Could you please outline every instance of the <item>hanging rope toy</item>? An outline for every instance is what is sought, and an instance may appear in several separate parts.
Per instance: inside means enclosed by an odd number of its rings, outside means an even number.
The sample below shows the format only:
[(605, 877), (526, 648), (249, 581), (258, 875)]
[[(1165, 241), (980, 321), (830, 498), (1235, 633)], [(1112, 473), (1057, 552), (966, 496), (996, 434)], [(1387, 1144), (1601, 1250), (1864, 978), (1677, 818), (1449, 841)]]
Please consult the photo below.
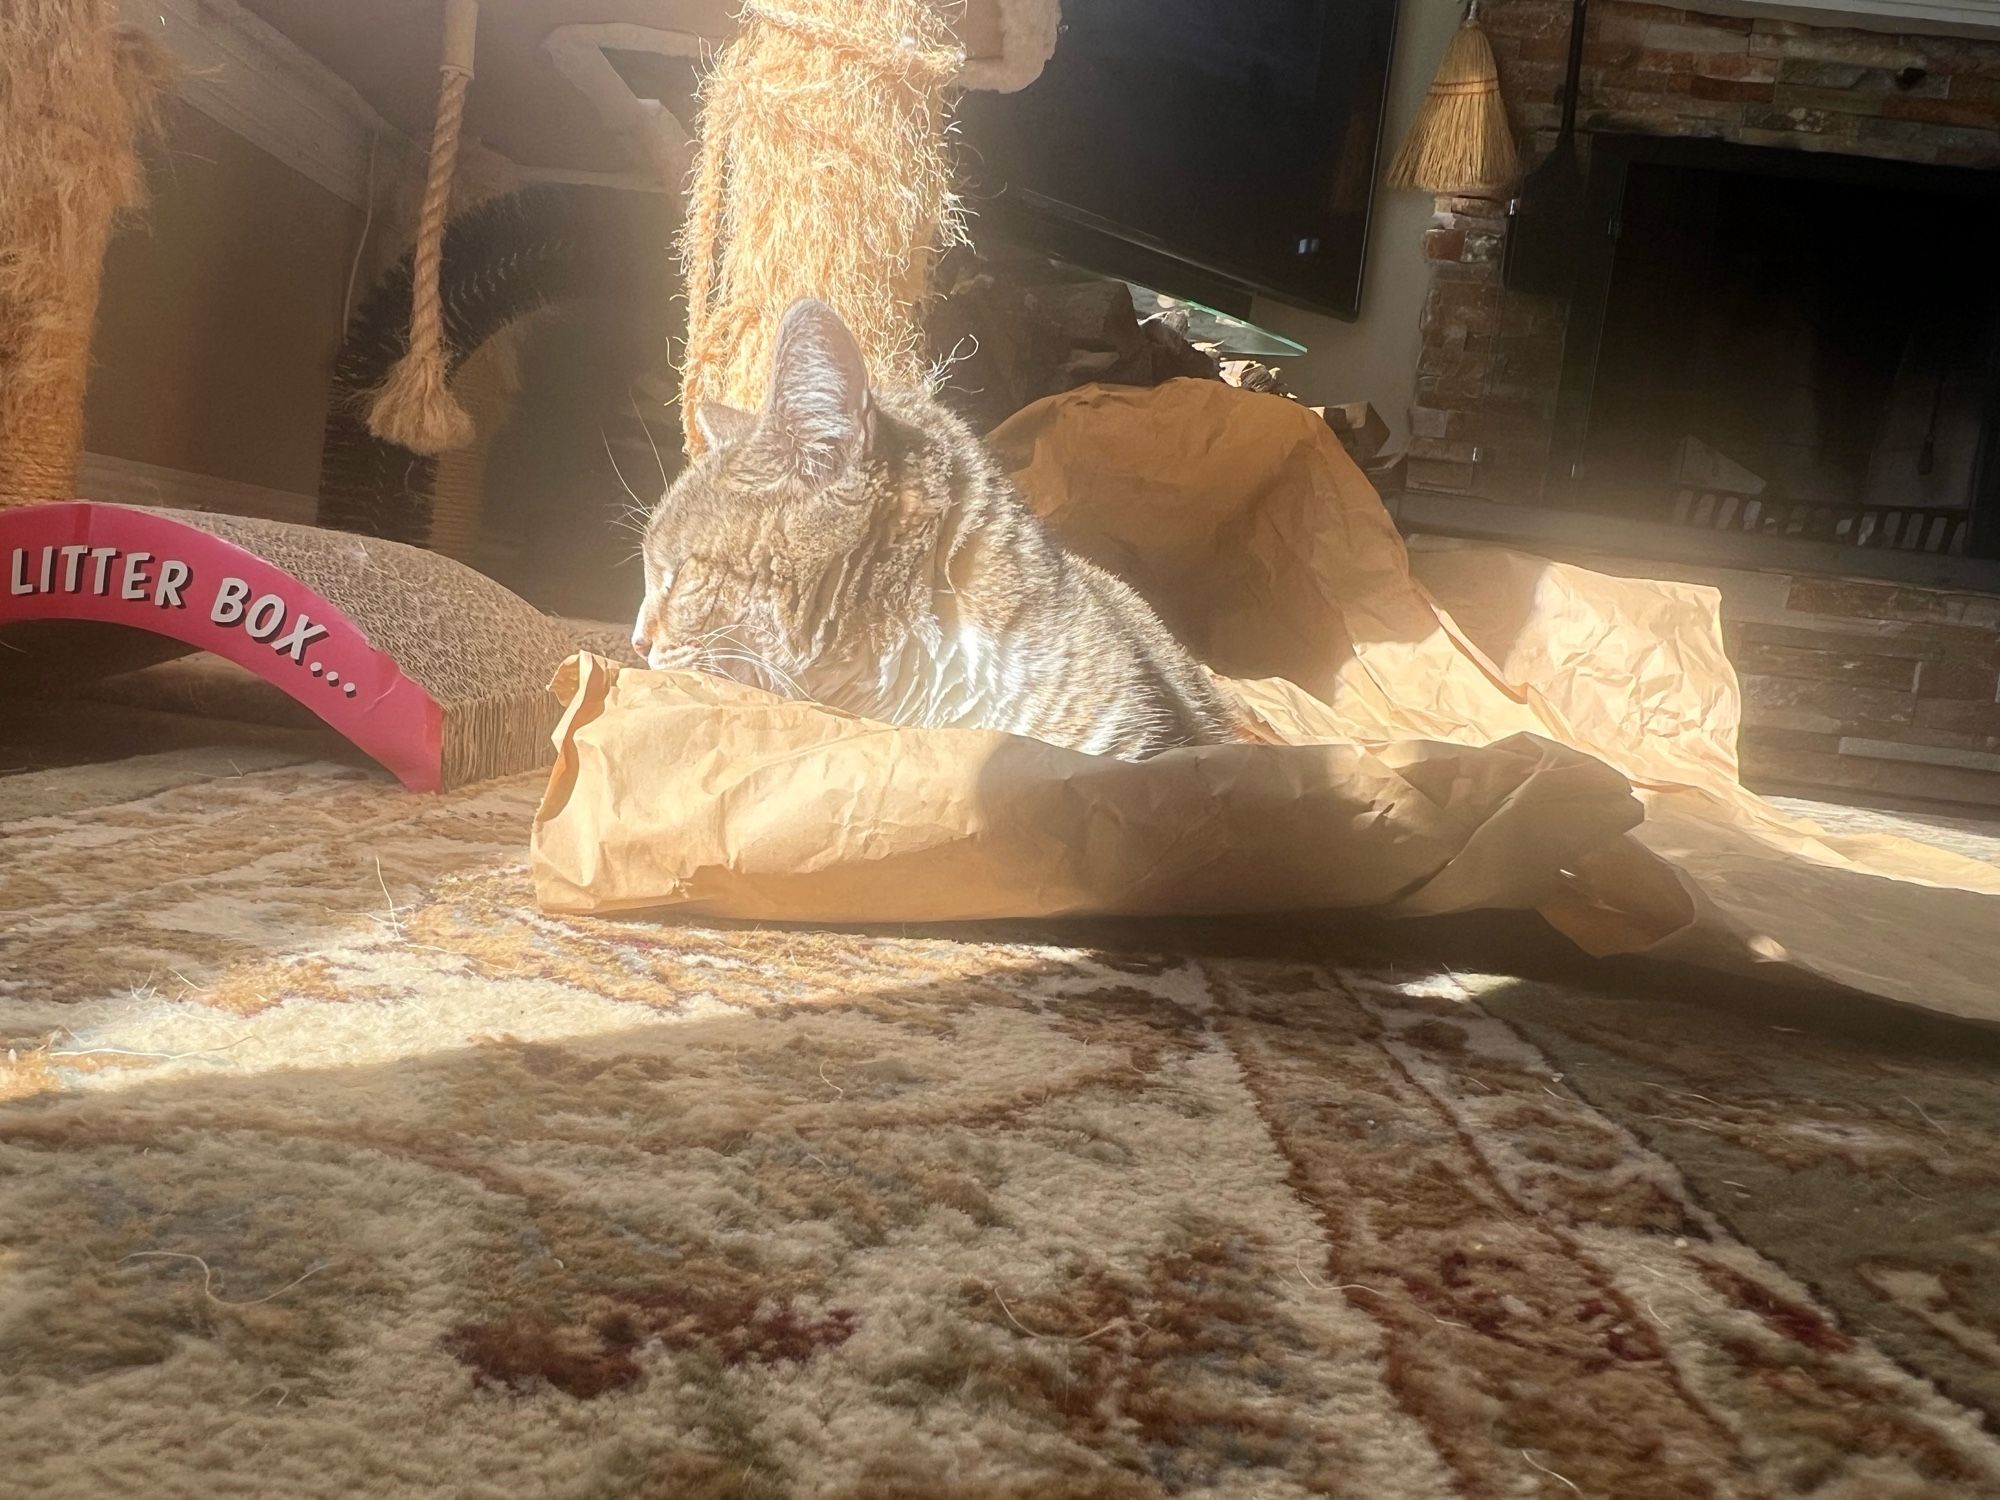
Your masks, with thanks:
[(448, 389), (450, 367), (443, 336), (443, 315), (439, 288), (443, 243), (467, 90), (472, 77), (479, 0), (447, 0), (438, 103), (413, 261), (410, 332), (407, 349), (374, 396), (368, 414), (368, 427), (376, 436), (422, 454), (435, 455), (472, 441), (474, 422)]

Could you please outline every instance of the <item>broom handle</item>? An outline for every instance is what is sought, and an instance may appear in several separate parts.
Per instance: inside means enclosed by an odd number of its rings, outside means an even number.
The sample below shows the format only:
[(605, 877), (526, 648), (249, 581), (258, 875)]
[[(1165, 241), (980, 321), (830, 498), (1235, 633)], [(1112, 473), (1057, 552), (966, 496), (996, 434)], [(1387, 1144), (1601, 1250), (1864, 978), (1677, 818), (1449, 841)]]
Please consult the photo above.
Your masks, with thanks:
[(1584, 47), (1586, 15), (1588, 0), (1574, 0), (1561, 122), (1559, 136), (1565, 143), (1573, 137), (1580, 83), (1580, 74)]

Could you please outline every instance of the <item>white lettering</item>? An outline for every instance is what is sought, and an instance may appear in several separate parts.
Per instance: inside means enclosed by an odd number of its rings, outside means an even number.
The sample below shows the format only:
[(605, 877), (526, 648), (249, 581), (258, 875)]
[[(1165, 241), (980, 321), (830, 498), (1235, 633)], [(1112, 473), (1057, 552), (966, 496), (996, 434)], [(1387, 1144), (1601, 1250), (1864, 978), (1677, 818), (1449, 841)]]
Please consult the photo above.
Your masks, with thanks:
[(87, 545), (68, 545), (60, 549), (66, 563), (64, 578), (63, 591), (73, 593), (79, 588), (81, 560), (90, 550)]
[(53, 578), (55, 551), (54, 547), (44, 547), (42, 557), (42, 566), (38, 592), (47, 593), (53, 591)]
[(156, 607), (184, 608), (184, 602), (181, 596), (181, 590), (191, 576), (188, 565), (178, 560), (167, 560), (163, 562), (153, 598)]
[(99, 547), (91, 550), (91, 555), (96, 564), (92, 593), (102, 596), (107, 593), (109, 566), (111, 559), (118, 555), (119, 548), (111, 547)]
[(34, 593), (33, 583), (28, 578), (26, 569), (27, 553), (25, 548), (15, 548), (12, 555), (11, 574), (11, 593), (15, 595)]
[(211, 613), (212, 622), (224, 625), (237, 623), (242, 617), (245, 603), (250, 593), (249, 585), (243, 580), (232, 576), (222, 579)]
[(311, 641), (328, 634), (328, 627), (313, 624), (307, 616), (302, 613), (296, 619), (290, 632), (272, 645), (275, 651), (287, 654), (296, 662), (303, 662), (305, 646)]
[(152, 554), (141, 551), (126, 554), (119, 596), (123, 599), (143, 602), (147, 596), (147, 588), (153, 580), (145, 571), (145, 564), (152, 560)]
[(285, 603), (276, 594), (268, 594), (258, 598), (249, 610), (245, 629), (254, 640), (264, 640), (274, 634), (282, 623), (285, 615)]

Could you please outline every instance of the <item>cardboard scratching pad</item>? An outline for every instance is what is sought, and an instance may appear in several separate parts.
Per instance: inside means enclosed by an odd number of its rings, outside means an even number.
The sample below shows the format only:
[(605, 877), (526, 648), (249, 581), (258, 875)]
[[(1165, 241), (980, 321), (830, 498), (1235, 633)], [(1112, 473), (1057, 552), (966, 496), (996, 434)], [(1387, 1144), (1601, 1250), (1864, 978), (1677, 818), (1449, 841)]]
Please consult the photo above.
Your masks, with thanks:
[[(449, 558), (390, 541), (272, 521), (197, 512), (73, 502), (31, 506), (0, 513), (0, 556), (7, 582), (0, 594), (0, 629), (36, 621), (93, 622), (136, 629), (229, 659), (288, 693), (414, 790), (438, 790), (548, 764), (557, 705), (546, 689), (555, 667), (578, 648), (582, 632), (537, 610), (505, 588)], [(45, 651), (62, 638), (43, 635)]]

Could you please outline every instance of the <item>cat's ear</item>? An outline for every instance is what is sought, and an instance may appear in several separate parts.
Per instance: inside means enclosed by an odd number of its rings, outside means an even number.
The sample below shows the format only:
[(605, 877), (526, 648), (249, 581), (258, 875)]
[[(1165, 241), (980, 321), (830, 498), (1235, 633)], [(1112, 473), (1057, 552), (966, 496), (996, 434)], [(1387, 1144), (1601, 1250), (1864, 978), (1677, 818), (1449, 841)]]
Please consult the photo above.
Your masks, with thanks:
[(796, 301), (785, 314), (776, 339), (770, 388), (762, 419), (764, 434), (783, 444), (798, 473), (810, 480), (825, 480), (841, 472), (866, 450), (871, 417), (865, 358), (856, 340), (830, 307), (815, 299)]
[(757, 422), (754, 414), (719, 402), (702, 400), (696, 408), (696, 423), (706, 447), (714, 452), (735, 443), (750, 432)]

